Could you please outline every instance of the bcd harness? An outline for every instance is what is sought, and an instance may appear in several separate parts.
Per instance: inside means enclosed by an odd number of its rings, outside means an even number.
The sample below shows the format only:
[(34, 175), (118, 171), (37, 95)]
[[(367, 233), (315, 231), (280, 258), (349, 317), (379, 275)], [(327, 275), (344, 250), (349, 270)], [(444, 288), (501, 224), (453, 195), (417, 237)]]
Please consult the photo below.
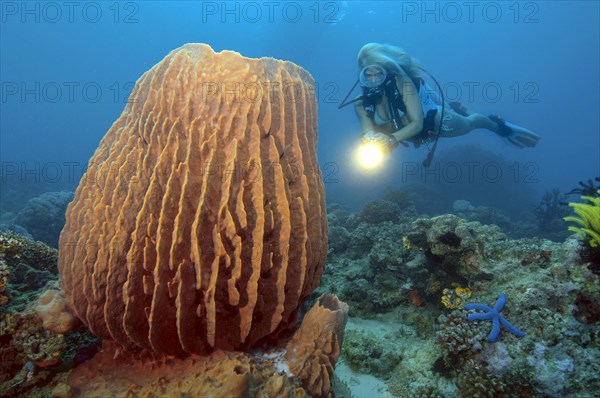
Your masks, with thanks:
[[(402, 94), (398, 88), (396, 82), (396, 76), (389, 74), (380, 86), (368, 88), (363, 86), (363, 95), (350, 101), (346, 102), (351, 93), (359, 82), (358, 79), (346, 97), (339, 106), (338, 109), (357, 101), (362, 100), (362, 107), (370, 118), (374, 118), (377, 105), (382, 101), (384, 92), (387, 98), (388, 112), (395, 132), (402, 128), (401, 117), (399, 111), (406, 113), (406, 107), (402, 98)], [(435, 83), (439, 90), (442, 102), (440, 124), (435, 133), (435, 117), (437, 113), (437, 109), (428, 111), (424, 118), (422, 131), (418, 134), (410, 139), (417, 148), (422, 144), (429, 144), (433, 138), (433, 146), (429, 149), (427, 157), (423, 162), (424, 167), (429, 167), (435, 151), (440, 134), (442, 123), (444, 119), (445, 103), (442, 89), (439, 83), (429, 72), (422, 68), (419, 68), (430, 76)], [(418, 92), (424, 81), (420, 79), (412, 79)]]

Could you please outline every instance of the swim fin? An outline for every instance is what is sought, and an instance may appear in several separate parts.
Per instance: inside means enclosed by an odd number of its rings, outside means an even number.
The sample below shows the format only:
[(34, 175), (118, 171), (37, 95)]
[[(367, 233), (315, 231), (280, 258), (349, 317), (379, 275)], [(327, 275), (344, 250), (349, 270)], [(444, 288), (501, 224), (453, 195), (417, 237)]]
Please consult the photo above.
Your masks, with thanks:
[(497, 134), (508, 141), (511, 144), (521, 148), (536, 146), (541, 137), (527, 129), (508, 122), (496, 115), (489, 115), (489, 119), (495, 122), (498, 126)]

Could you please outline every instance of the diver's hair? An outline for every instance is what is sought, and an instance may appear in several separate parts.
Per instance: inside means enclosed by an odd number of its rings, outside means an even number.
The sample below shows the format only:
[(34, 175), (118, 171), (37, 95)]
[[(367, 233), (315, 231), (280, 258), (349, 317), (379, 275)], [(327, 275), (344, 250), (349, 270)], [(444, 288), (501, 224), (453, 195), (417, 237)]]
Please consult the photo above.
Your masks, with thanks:
[(358, 68), (359, 74), (365, 66), (372, 65), (379, 65), (385, 69), (388, 74), (399, 74), (401, 68), (413, 81), (424, 78), (418, 68), (420, 64), (418, 60), (412, 57), (402, 49), (393, 45), (376, 43), (368, 43), (361, 48), (358, 55)]

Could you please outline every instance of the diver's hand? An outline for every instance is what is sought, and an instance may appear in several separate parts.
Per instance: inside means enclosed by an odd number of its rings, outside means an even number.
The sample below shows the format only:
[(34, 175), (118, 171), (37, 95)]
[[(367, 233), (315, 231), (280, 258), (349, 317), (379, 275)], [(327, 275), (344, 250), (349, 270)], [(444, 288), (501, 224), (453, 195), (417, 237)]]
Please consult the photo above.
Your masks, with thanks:
[(380, 134), (373, 130), (368, 130), (362, 135), (361, 139), (363, 143), (374, 142), (376, 139), (376, 135), (379, 134)]
[(362, 137), (362, 142), (365, 143), (370, 143), (383, 144), (389, 141), (389, 137), (386, 134), (374, 131), (375, 130), (368, 130)]
[(398, 145), (398, 141), (392, 136), (386, 134), (373, 131), (368, 131), (363, 135), (362, 140), (363, 144), (366, 143), (372, 143), (377, 145), (382, 148), (385, 152), (389, 152), (393, 150)]

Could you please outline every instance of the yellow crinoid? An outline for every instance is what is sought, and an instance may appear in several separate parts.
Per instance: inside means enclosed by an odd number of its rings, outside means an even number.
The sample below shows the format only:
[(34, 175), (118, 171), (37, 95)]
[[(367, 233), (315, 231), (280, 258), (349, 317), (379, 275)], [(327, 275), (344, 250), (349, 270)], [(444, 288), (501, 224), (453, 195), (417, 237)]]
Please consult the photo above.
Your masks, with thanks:
[(572, 231), (588, 237), (587, 241), (592, 248), (600, 247), (600, 190), (599, 188), (597, 197), (587, 196), (581, 196), (581, 198), (588, 201), (590, 203), (580, 203), (570, 202), (569, 206), (574, 208), (574, 212), (579, 216), (571, 216), (563, 217), (565, 221), (578, 223), (580, 227), (574, 226), (569, 226), (568, 229)]

